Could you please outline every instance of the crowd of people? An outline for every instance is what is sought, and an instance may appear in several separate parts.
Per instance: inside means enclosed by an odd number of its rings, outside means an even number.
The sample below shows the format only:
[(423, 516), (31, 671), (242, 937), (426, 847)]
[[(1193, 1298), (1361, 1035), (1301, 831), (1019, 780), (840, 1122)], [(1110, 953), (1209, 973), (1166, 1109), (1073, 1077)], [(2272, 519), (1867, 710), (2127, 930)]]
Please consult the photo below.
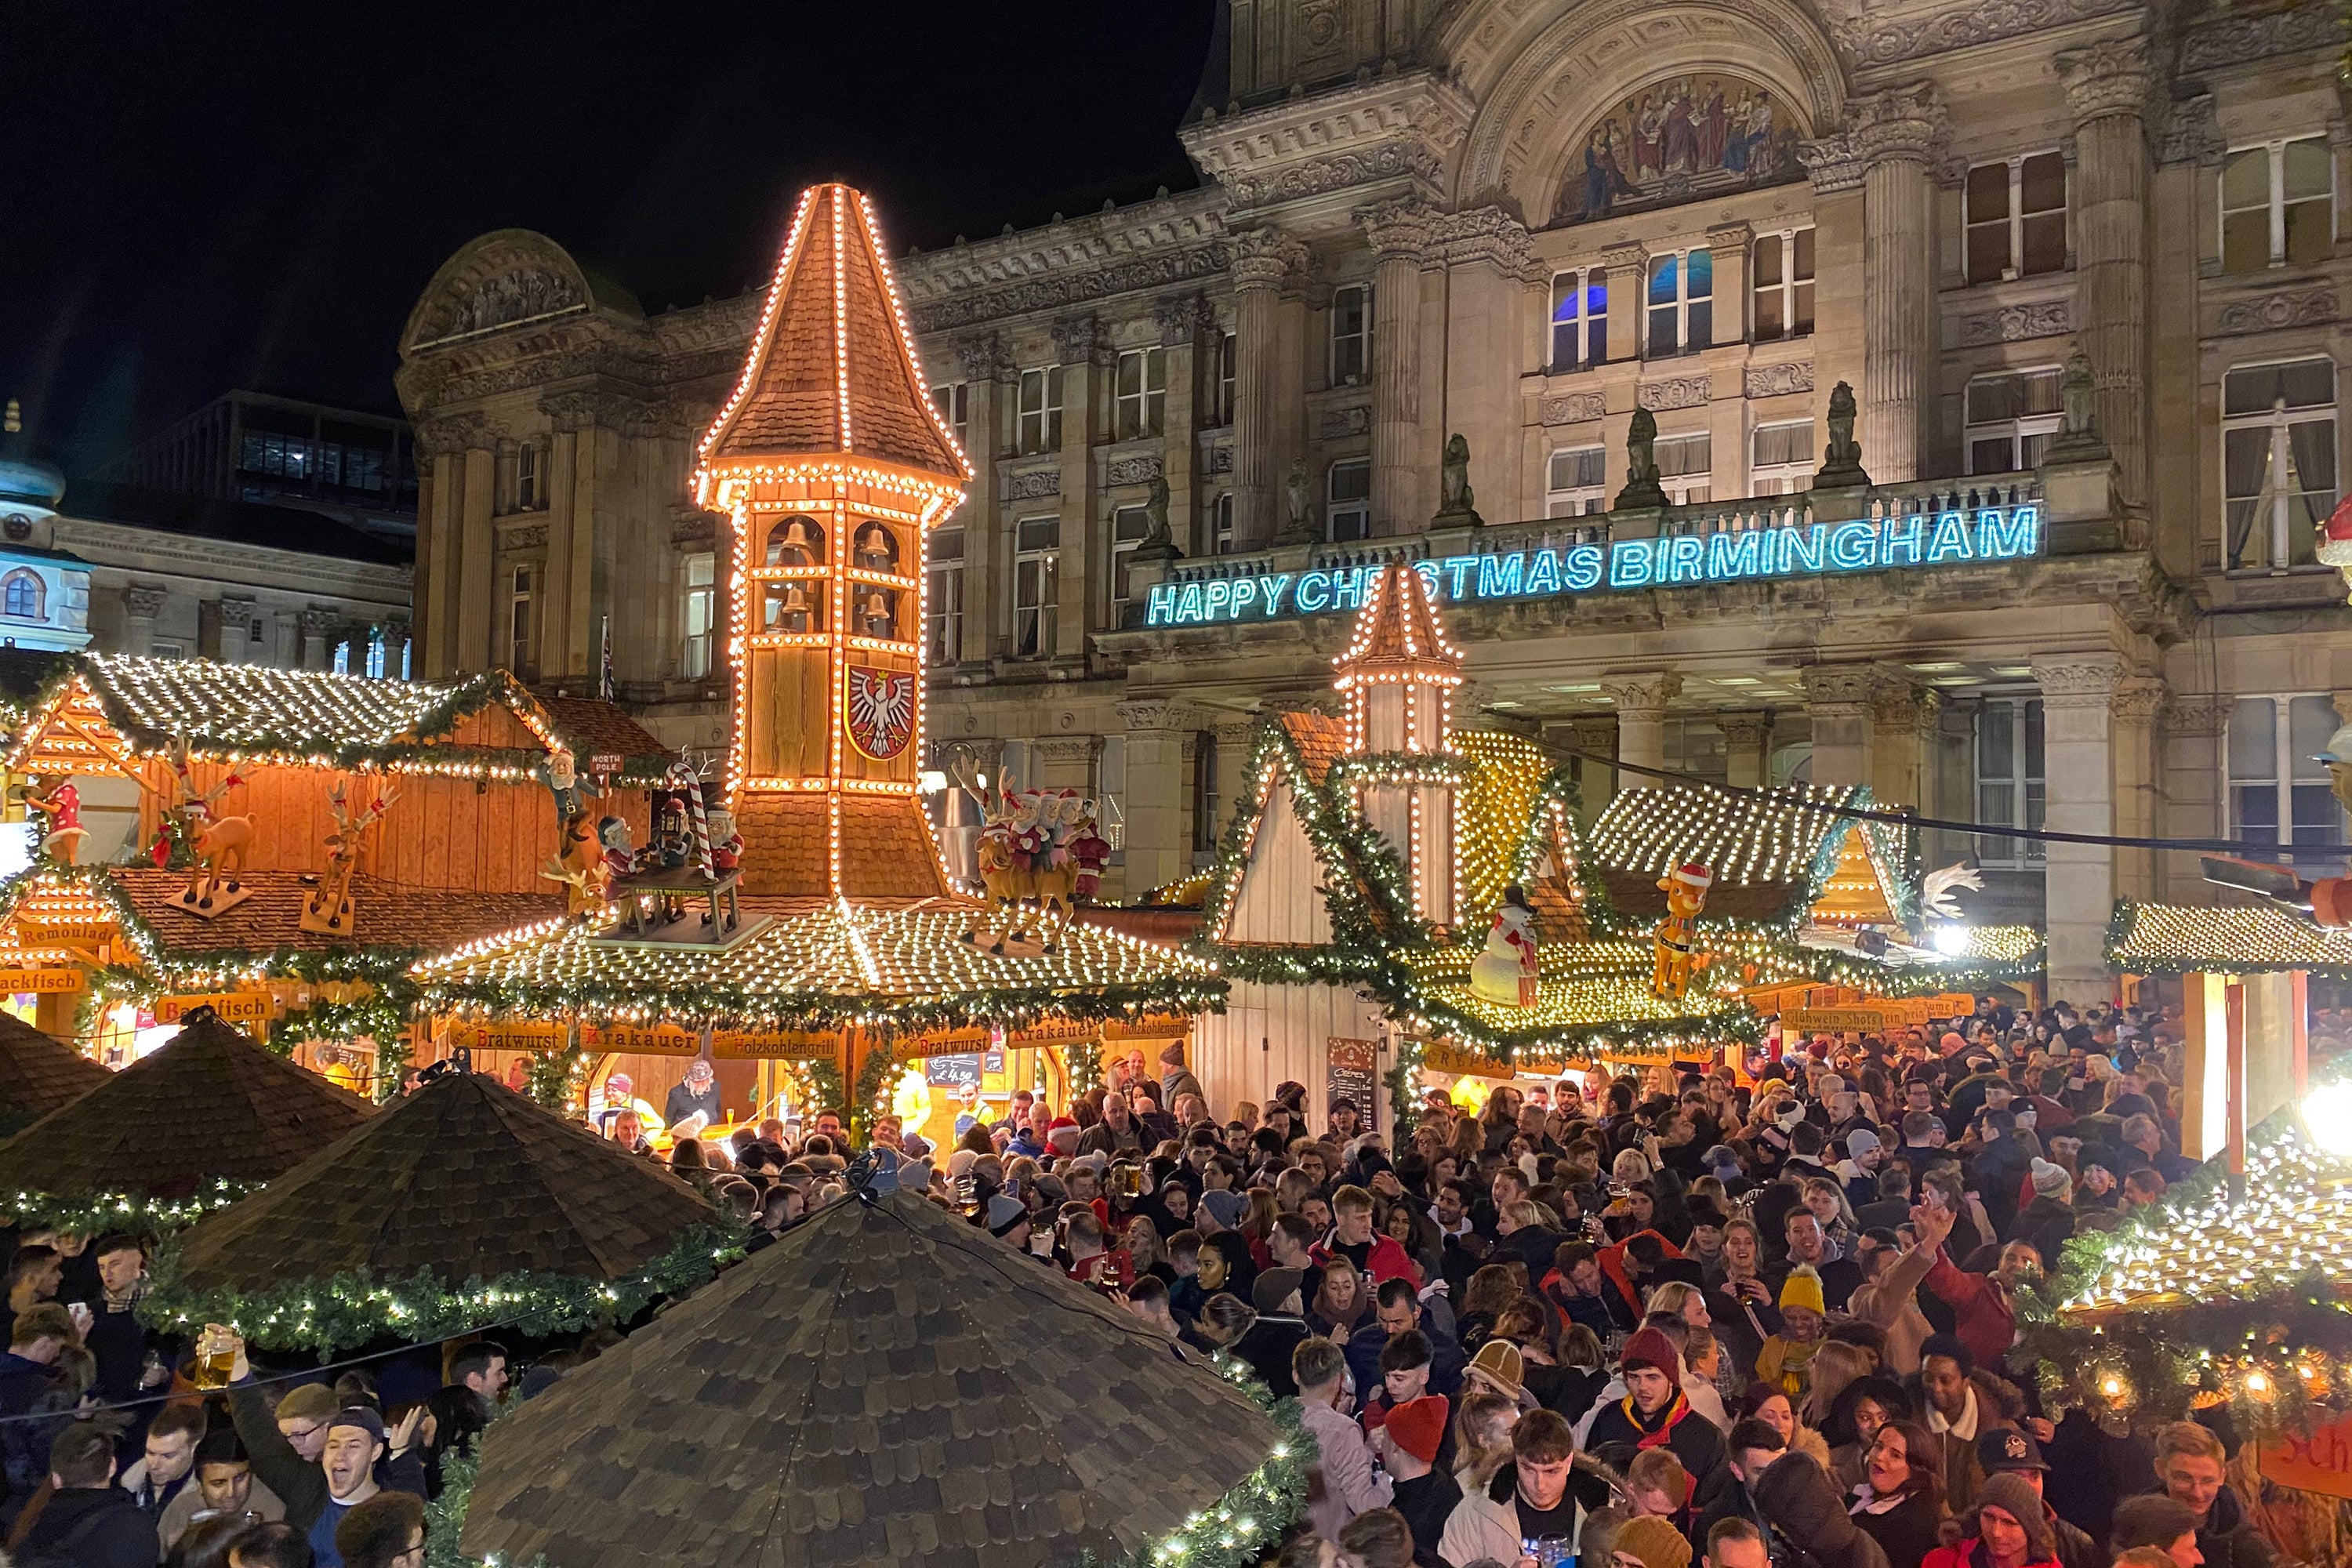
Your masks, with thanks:
[[(881, 1115), (856, 1139), (839, 1110), (743, 1129), (724, 1142), (677, 1138), (667, 1163), (746, 1221), (756, 1253), (847, 1194), (861, 1153), (893, 1151), (909, 1184), (1035, 1262), (1100, 1292), (1184, 1355), (1225, 1353), (1299, 1407), (1317, 1448), (1307, 1516), (1281, 1550), (1286, 1564), (1435, 1568), (2269, 1568), (2270, 1552), (2224, 1476), (2238, 1438), (2223, 1420), (2126, 1436), (2040, 1408), (2030, 1369), (2012, 1363), (2017, 1300), (2076, 1231), (2108, 1226), (2190, 1169), (2179, 1153), (2178, 1027), (2134, 1010), (2020, 1016), (1987, 1000), (1973, 1018), (1853, 1043), (1792, 1040), (1742, 1062), (1497, 1085), (1473, 1107), (1433, 1088), (1394, 1141), (1344, 1099), (1312, 1126), (1300, 1084), (1216, 1113), (1177, 1046), (1110, 1062), (1105, 1083), (1058, 1107), (1026, 1090), (996, 1106), (967, 1095), (940, 1148)], [(0, 1538), (18, 1568), (418, 1568), (443, 1457), (470, 1444), (510, 1390), (505, 1352), (480, 1340), (446, 1346), (439, 1390), (381, 1394), (365, 1375), (256, 1382), (238, 1345), (226, 1390), (197, 1388), (187, 1347), (141, 1329), (142, 1239), (20, 1234), (0, 1315)], [(533, 1367), (541, 1384), (617, 1338), (607, 1331)], [(602, 1130), (650, 1159), (635, 1115), (614, 1114)], [(87, 1420), (89, 1408), (130, 1405), (132, 1420)]]

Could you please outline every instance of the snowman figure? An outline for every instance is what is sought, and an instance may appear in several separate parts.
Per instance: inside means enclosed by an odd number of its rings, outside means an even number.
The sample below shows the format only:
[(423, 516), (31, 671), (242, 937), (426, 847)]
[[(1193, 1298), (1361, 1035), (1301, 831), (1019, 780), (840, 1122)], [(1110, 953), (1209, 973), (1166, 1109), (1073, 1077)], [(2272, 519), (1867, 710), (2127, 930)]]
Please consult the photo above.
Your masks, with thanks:
[(1535, 916), (1522, 888), (1515, 884), (1505, 889), (1502, 902), (1493, 918), (1484, 948), (1470, 966), (1471, 991), (1482, 999), (1524, 1009), (1537, 1005), (1539, 978), (1538, 945), (1534, 931)]

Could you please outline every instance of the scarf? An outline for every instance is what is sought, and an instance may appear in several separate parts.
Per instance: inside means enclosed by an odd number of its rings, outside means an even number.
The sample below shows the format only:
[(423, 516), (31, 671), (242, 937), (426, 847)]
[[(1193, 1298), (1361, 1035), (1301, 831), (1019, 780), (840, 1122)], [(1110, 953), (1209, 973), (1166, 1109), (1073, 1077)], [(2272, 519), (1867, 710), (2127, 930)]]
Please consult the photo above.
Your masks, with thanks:
[(1630, 1393), (1621, 1402), (1621, 1412), (1637, 1433), (1636, 1449), (1648, 1449), (1664, 1447), (1669, 1443), (1675, 1426), (1691, 1412), (1687, 1395), (1678, 1388), (1670, 1403), (1646, 1421)]
[(1928, 1426), (1931, 1433), (1941, 1435), (1948, 1432), (1956, 1439), (1964, 1443), (1973, 1443), (1976, 1437), (1980, 1414), (1976, 1389), (1972, 1386), (1967, 1390), (1969, 1400), (1967, 1414), (1961, 1422), (1948, 1421), (1931, 1401), (1928, 1405)]

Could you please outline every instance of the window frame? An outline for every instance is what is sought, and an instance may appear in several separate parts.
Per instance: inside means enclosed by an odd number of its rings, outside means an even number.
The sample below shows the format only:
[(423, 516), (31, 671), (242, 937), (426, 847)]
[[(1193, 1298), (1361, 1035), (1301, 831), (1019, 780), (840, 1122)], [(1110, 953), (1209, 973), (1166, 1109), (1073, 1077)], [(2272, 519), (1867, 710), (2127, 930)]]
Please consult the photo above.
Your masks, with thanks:
[[(1648, 360), (1679, 357), (1714, 347), (1712, 247), (1702, 245), (1651, 252), (1643, 267), (1642, 359)], [(1663, 304), (1654, 301), (1660, 262), (1671, 261), (1675, 267), (1675, 300)], [(1691, 258), (1697, 256), (1706, 257), (1709, 286), (1706, 296), (1694, 297), (1690, 291)], [(1670, 316), (1674, 323), (1675, 345), (1662, 352), (1656, 348), (1655, 325), (1662, 312)], [(1693, 313), (1703, 306), (1707, 315), (1707, 342), (1694, 342)]]
[[(934, 531), (927, 554), (924, 611), (926, 659), (932, 664), (954, 664), (961, 661), (965, 583), (965, 552), (969, 547), (969, 537), (961, 526)], [(943, 546), (950, 534), (955, 540), (955, 554), (948, 556)]]
[[(1022, 370), (1016, 390), (1016, 449), (1019, 456), (1037, 456), (1059, 451), (1063, 444), (1064, 418), (1064, 367), (1059, 364)], [(1037, 394), (1033, 402), (1033, 386)]]
[[(2021, 472), (2039, 467), (2041, 453), (2063, 425), (2063, 404), (2043, 412), (2021, 414), (1998, 419), (1972, 420), (1969, 416), (1970, 394), (1976, 384), (2014, 378), (2023, 380), (2045, 376), (2053, 389), (2063, 386), (2063, 365), (2025, 365), (1984, 372), (1970, 377), (1962, 386), (1962, 404), (1964, 468), (1967, 476)], [(1977, 443), (2004, 438), (2010, 443), (2011, 465), (2002, 468), (1979, 468), (1976, 460)], [(2042, 446), (2029, 456), (2027, 442), (2039, 438)]]
[[(1369, 539), (1371, 534), (1371, 464), (1369, 457), (1348, 457), (1332, 459), (1326, 467), (1325, 497), (1325, 538), (1331, 542), (1354, 542)], [(1341, 472), (1362, 475), (1363, 495), (1342, 498), (1338, 494)], [(1361, 520), (1344, 536), (1340, 531), (1340, 519), (1344, 516)]]
[[(1609, 317), (1609, 268), (1601, 265), (1557, 269), (1551, 279), (1549, 374), (1564, 374), (1608, 363)], [(1560, 318), (1563, 279), (1570, 279), (1569, 293), (1577, 301), (1577, 315), (1566, 323)], [(1600, 291), (1601, 309), (1597, 313), (1591, 309), (1593, 289)], [(1561, 353), (1563, 331), (1569, 335), (1570, 349), (1565, 359)]]
[[(1558, 446), (1550, 449), (1546, 458), (1546, 515), (1548, 519), (1571, 519), (1606, 514), (1609, 510), (1607, 447), (1602, 443), (1581, 443), (1572, 446)], [(1592, 484), (1559, 484), (1559, 464), (1562, 458), (1582, 458), (1589, 455), (1598, 458), (1599, 478)], [(1562, 506), (1576, 508), (1563, 511)]]
[[(1141, 503), (1113, 506), (1105, 525), (1106, 563), (1107, 624), (1115, 629), (1120, 623), (1125, 607), (1131, 602), (1132, 595), (1128, 592), (1127, 574), (1134, 551), (1149, 534), (1149, 510)], [(1132, 537), (1123, 537), (1122, 529), (1132, 529)]]
[[(1970, 764), (1976, 822), (2038, 830), (2047, 823), (2046, 711), (2043, 695), (2032, 689), (1989, 692), (1977, 710), (1971, 735)], [(1975, 835), (1974, 853), (1981, 865), (2022, 870), (2047, 863), (2043, 841), (1995, 834)], [(1996, 705), (2004, 710), (2009, 730), (2010, 772), (2004, 775), (1989, 774), (1985, 766), (1985, 727)], [(2008, 790), (2009, 807), (2002, 813), (1988, 804), (1988, 789)]]
[[(47, 585), (38, 574), (29, 568), (20, 567), (9, 572), (0, 582), (0, 612), (12, 620), (46, 621)], [(16, 609), (11, 602), (19, 584), (26, 585), (30, 595), (32, 607), (22, 611)]]
[[(1801, 495), (1809, 490), (1817, 467), (1817, 447), (1814, 420), (1808, 416), (1802, 419), (1761, 421), (1751, 427), (1748, 439), (1748, 494), (1751, 498)], [(1759, 438), (1771, 431), (1784, 431), (1801, 427), (1807, 434), (1805, 457), (1778, 463), (1762, 463), (1758, 457)], [(1769, 491), (1761, 487), (1768, 479), (1785, 487)]]
[[(1327, 386), (1364, 385), (1370, 377), (1372, 323), (1372, 292), (1370, 283), (1350, 283), (1333, 288), (1328, 310)], [(1353, 296), (1357, 316), (1352, 330), (1342, 332), (1342, 300)], [(1353, 368), (1343, 364), (1343, 353)]]
[[(1966, 286), (2011, 281), (2028, 277), (2048, 276), (2070, 270), (2073, 263), (2071, 220), (2073, 172), (2060, 148), (2042, 147), (1969, 165), (1962, 178), (1962, 276)], [(1971, 217), (1968, 205), (1968, 178), (1979, 170), (1999, 166), (2007, 168), (2006, 211), (2000, 219)], [(2027, 214), (2022, 207), (2025, 163), (2046, 157), (2058, 159), (2061, 177), (2061, 200), (2057, 206)], [(2062, 237), (2060, 259), (2055, 266), (2029, 269), (2026, 265), (2025, 226), (2029, 217), (2045, 217), (2054, 211), (2058, 216)], [(2005, 230), (2003, 263), (1995, 275), (1979, 279), (1970, 262), (1969, 242), (1979, 229), (1990, 230), (1998, 222)]]
[(934, 409), (948, 426), (959, 446), (969, 451), (970, 446), (968, 437), (970, 382), (960, 381), (935, 383), (929, 390)]
[[(2228, 574), (2275, 574), (2296, 571), (2328, 570), (2315, 560), (2295, 560), (2298, 535), (2291, 513), (2295, 497), (2313, 492), (2268, 485), (2267, 475), (2284, 472), (2292, 456), (2290, 430), (2298, 424), (2324, 423), (2331, 424), (2332, 496), (2339, 500), (2343, 493), (2341, 424), (2342, 367), (2327, 353), (2310, 353), (2230, 365), (2222, 370), (2220, 429), (2223, 509), (2221, 521), (2221, 568)], [(2247, 565), (2232, 562), (2229, 547), (2231, 495), (2229, 474), (2229, 437), (2233, 431), (2268, 426), (2272, 437), (2265, 469), (2265, 488), (2253, 498), (2259, 505), (2265, 491), (2273, 497), (2264, 562)], [(2331, 398), (2292, 410), (2277, 400), (2263, 414), (2227, 414), (2229, 381), (2235, 374), (2307, 363), (2326, 363), (2329, 368)], [(2336, 502), (2332, 500), (2319, 510), (2323, 519)]]
[[(2335, 800), (2327, 770), (2294, 744), (2293, 717), (2296, 702), (2316, 702), (2326, 710), (2322, 727), (2332, 730), (2338, 721), (2330, 692), (2247, 693), (2233, 697), (2219, 752), (2226, 837), (2273, 852), (2305, 848), (2294, 837), (2299, 830), (2315, 833), (2318, 845), (2343, 843), (2347, 823), (2345, 808)], [(2273, 705), (2272, 773), (2267, 777), (2238, 775), (2233, 734), (2244, 705), (2267, 701)], [(2269, 838), (2248, 834), (2241, 808), (2240, 790), (2271, 788), (2274, 816)], [(2326, 822), (2300, 829), (2294, 815), (2296, 794), (2306, 790), (2329, 805)], [(2296, 763), (2309, 763), (2316, 771), (2297, 777)]]
[(535, 610), (535, 576), (533, 564), (520, 562), (510, 566), (509, 574), (507, 646), (510, 668), (519, 675), (533, 668), (534, 636), (538, 629)]
[(1235, 553), (1234, 493), (1228, 489), (1217, 495), (1211, 502), (1205, 521), (1206, 541), (1202, 554), (1221, 556)]
[[(717, 552), (689, 552), (680, 559), (680, 678), (690, 680), (710, 679), (716, 672), (717, 626), (719, 616)], [(698, 607), (701, 607), (704, 628), (699, 634), (694, 630)], [(709, 576), (701, 581), (697, 581), (698, 563), (707, 563)]]
[[(1114, 439), (1122, 441), (1163, 436), (1165, 431), (1166, 382), (1165, 349), (1157, 346), (1119, 352), (1114, 369)], [(1130, 365), (1134, 367), (1136, 385), (1131, 393), (1128, 387)]]
[[(1008, 580), (1011, 605), (1012, 656), (1016, 658), (1050, 658), (1055, 657), (1059, 603), (1059, 532), (1062, 520), (1057, 512), (1015, 519), (1009, 534), (1013, 549), (1013, 570)], [(1032, 524), (1051, 524), (1055, 530), (1051, 546), (1024, 547), (1024, 534)], [(1024, 605), (1025, 566), (1037, 566), (1037, 603)], [(1034, 637), (1024, 640), (1025, 623), (1034, 623)]]
[[(1818, 237), (1813, 224), (1757, 233), (1751, 241), (1749, 262), (1749, 340), (1754, 342), (1786, 342), (1813, 335), (1817, 321), (1817, 297)], [(1775, 247), (1776, 264), (1782, 276), (1776, 283), (1759, 283), (1763, 250), (1769, 242)], [(1767, 334), (1761, 303), (1770, 293), (1779, 295), (1781, 326)], [(1800, 277), (1800, 236), (1813, 237), (1805, 247), (1814, 252)], [(1803, 309), (1802, 326), (1797, 325), (1801, 301)]]
[[(2332, 252), (2336, 236), (2339, 179), (2335, 151), (2326, 132), (2231, 145), (2226, 149), (2216, 187), (2217, 251), (2223, 276), (2240, 276), (2296, 265), (2318, 265)], [(2328, 205), (2327, 246), (2322, 255), (2298, 263), (2288, 258), (2284, 170), (2285, 150), (2292, 145), (2316, 142), (2326, 160), (2329, 180), (2326, 199)], [(2242, 156), (2258, 151), (2268, 153), (2264, 209), (2267, 214), (2268, 254), (2260, 265), (2231, 268), (2228, 253), (2229, 218), (2235, 213), (2254, 211), (2253, 207), (2230, 207), (2227, 204), (2227, 176), (2231, 164)]]
[(1654, 455), (1672, 450), (1678, 454), (1696, 443), (1706, 451), (1708, 459), (1706, 468), (1668, 473), (1663, 461), (1659, 462), (1660, 482), (1671, 505), (1706, 505), (1712, 500), (1712, 432), (1704, 430), (1661, 433), (1654, 446)]
[(1213, 402), (1212, 427), (1229, 427), (1234, 422), (1237, 378), (1237, 334), (1230, 330), (1219, 333), (1213, 370)]
[(514, 493), (515, 510), (520, 511), (541, 510), (547, 503), (541, 486), (541, 454), (539, 445), (535, 440), (527, 440), (519, 444), (516, 450)]

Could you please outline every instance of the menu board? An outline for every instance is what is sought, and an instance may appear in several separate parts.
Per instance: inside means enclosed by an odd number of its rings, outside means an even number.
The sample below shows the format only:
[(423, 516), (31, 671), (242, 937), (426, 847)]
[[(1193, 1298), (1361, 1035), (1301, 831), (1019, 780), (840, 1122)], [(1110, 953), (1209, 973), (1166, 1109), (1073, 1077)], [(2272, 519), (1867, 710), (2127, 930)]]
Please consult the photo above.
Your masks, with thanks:
[(1376, 1041), (1332, 1037), (1328, 1038), (1326, 1109), (1339, 1099), (1349, 1099), (1357, 1108), (1363, 1129), (1375, 1130), (1379, 1124), (1377, 1063), (1378, 1049)]

